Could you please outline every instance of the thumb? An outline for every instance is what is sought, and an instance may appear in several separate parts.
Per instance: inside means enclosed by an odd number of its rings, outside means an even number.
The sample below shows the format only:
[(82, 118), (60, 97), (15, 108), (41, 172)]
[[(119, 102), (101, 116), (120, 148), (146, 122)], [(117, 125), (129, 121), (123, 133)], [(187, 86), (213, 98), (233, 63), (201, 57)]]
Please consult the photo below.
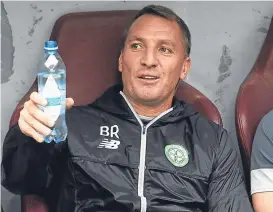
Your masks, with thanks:
[(70, 109), (74, 104), (74, 100), (71, 98), (66, 98), (66, 109)]

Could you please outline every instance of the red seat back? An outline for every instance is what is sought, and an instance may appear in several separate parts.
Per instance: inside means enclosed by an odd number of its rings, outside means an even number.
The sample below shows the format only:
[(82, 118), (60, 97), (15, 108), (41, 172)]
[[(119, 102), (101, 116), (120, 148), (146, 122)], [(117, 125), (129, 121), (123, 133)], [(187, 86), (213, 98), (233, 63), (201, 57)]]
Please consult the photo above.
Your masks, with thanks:
[(241, 153), (243, 158), (243, 162), (247, 183), (249, 188), (250, 178), (250, 160), (251, 154), (252, 144), (257, 127), (260, 121), (266, 113), (273, 109), (273, 17), (266, 37), (262, 47), (256, 61), (249, 74), (244, 81), (240, 87), (237, 98), (236, 105), (236, 127)]

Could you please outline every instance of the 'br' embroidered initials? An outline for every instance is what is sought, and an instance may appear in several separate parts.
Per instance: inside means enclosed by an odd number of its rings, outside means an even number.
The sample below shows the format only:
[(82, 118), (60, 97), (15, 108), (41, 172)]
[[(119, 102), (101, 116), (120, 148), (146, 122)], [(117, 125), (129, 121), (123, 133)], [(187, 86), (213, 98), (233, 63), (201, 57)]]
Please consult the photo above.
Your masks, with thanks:
[[(98, 146), (97, 148), (115, 149), (118, 149), (120, 142), (121, 141), (112, 139), (112, 138), (116, 137), (115, 138), (119, 139), (119, 134), (118, 136), (119, 129), (117, 125), (115, 125), (110, 127), (106, 126), (101, 126), (100, 129), (100, 135), (103, 136), (104, 136), (104, 138)], [(105, 138), (105, 136), (110, 137), (109, 139), (107, 138)]]

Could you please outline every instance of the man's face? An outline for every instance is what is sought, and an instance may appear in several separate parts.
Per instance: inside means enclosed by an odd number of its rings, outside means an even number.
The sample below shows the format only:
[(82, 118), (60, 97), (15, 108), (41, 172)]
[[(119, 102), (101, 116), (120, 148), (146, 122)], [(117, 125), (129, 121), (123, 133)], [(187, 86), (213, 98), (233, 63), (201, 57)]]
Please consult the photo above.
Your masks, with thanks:
[(176, 22), (152, 15), (143, 15), (136, 20), (130, 28), (123, 52), (121, 54), (119, 60), (119, 71), (122, 72), (122, 77), (125, 95), (132, 101), (139, 104), (150, 105), (157, 105), (163, 102), (172, 100), (179, 79), (185, 79), (190, 68), (190, 58), (185, 56), (184, 51), (185, 51), (180, 27)]

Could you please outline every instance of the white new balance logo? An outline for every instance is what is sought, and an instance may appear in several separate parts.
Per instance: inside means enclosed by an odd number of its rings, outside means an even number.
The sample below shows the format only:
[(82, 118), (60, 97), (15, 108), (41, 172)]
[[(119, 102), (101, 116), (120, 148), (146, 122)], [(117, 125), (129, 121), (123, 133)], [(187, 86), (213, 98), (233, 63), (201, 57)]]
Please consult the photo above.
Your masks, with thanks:
[(102, 148), (113, 149), (117, 149), (119, 144), (120, 144), (120, 141), (115, 140), (111, 140), (109, 141), (108, 139), (104, 138), (104, 140), (99, 144), (98, 148)]
[[(117, 125), (115, 125), (110, 127), (106, 126), (101, 126), (100, 129), (100, 135), (103, 136), (104, 136), (104, 138), (98, 146), (97, 148), (117, 149), (121, 141), (112, 139), (114, 136), (118, 139), (119, 139), (119, 134), (118, 136), (119, 129)], [(111, 139), (105, 138), (105, 136), (110, 137)]]

